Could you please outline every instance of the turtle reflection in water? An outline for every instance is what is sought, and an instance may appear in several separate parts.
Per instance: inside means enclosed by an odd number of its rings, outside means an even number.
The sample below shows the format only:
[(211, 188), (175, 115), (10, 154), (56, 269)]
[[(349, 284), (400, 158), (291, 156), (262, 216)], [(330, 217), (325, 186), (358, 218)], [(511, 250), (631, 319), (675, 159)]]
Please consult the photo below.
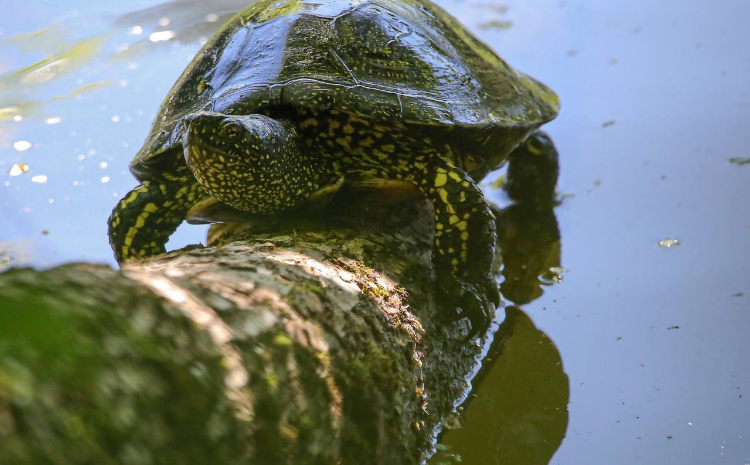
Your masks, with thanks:
[[(485, 330), (499, 302), (499, 291), (491, 273), (496, 237), (494, 217), (476, 183), (508, 158), (513, 149), (541, 125), (557, 116), (558, 98), (547, 86), (513, 69), (446, 12), (426, 0), (333, 0), (318, 2), (300, 0), (256, 1), (232, 19), (207, 43), (173, 87), (161, 107), (146, 142), (129, 166), (141, 184), (123, 197), (109, 219), (110, 241), (119, 263), (164, 252), (168, 238), (196, 204), (218, 202), (254, 214), (269, 214), (321, 204), (345, 182), (383, 189), (415, 185), (434, 206), (435, 229), (433, 260), (450, 308), (470, 318), (474, 334)], [(533, 157), (511, 160), (512, 164), (534, 163)]]

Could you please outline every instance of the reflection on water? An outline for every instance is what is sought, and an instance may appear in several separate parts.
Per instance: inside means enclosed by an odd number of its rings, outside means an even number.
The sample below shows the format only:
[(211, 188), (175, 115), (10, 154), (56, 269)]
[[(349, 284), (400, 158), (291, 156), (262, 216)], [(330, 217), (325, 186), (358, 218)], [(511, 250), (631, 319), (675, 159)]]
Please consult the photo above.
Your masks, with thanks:
[(81, 98), (84, 92), (101, 85), (116, 84), (115, 80), (88, 83), (65, 94), (40, 101), (18, 98), (44, 91), (37, 88), (95, 62), (102, 62), (99, 66), (108, 66), (136, 58), (141, 54), (158, 53), (164, 42), (171, 40), (188, 44), (193, 43), (203, 43), (227, 20), (246, 4), (246, 0), (225, 0), (211, 3), (197, 1), (177, 0), (119, 16), (104, 33), (82, 38), (73, 29), (74, 25), (62, 21), (53, 23), (36, 31), (10, 35), (2, 41), (3, 48), (14, 48), (26, 55), (42, 54), (44, 58), (19, 69), (5, 72), (0, 75), (0, 121), (13, 120), (17, 122), (34, 115), (33, 111), (45, 102), (66, 98)]
[[(76, 9), (63, 5), (37, 5), (47, 16), (37, 14), (31, 22), (3, 25), (0, 34), (0, 112), (0, 173), (4, 174), (0, 186), (5, 228), (0, 233), (0, 239), (22, 242), (43, 228), (52, 231), (50, 237), (15, 262), (42, 265), (82, 259), (113, 263), (104, 232), (105, 214), (133, 182), (125, 167), (145, 136), (152, 115), (174, 80), (198, 48), (227, 19), (247, 2), (235, 0), (216, 2), (175, 1), (113, 16), (110, 11), (87, 15), (80, 13), (86, 9), (97, 11), (92, 2), (79, 2)], [(206, 228), (197, 228), (175, 238), (183, 243), (199, 241)], [(18, 10), (17, 17), (24, 17), (26, 10)]]
[(568, 421), (569, 386), (557, 348), (547, 336), (535, 326), (527, 314), (516, 306), (506, 307), (506, 315), (484, 360), (482, 369), (473, 382), (480, 387), (462, 407), (459, 423), (448, 429), (441, 438), (437, 453), (429, 463), (435, 465), (457, 463), (499, 465), (535, 465), (548, 463), (563, 441)]
[[(561, 258), (560, 234), (554, 210), (557, 204), (551, 200), (558, 177), (558, 154), (550, 139), (544, 134), (536, 133), (512, 155), (504, 188), (515, 203), (504, 209), (495, 209), (502, 276), (501, 290), (504, 297), (515, 304), (505, 308), (506, 317), (494, 337), (477, 376), (471, 382), (475, 390), (459, 409), (458, 421), (444, 432), (435, 457), (430, 461), (431, 465), (462, 463), (497, 465), (508, 464), (520, 465), (544, 464), (549, 462), (564, 438), (568, 421), (569, 384), (558, 349), (545, 333), (537, 328), (520, 306), (530, 304), (544, 293), (543, 287), (560, 282)], [(515, 163), (516, 157), (534, 161), (525, 163)]]

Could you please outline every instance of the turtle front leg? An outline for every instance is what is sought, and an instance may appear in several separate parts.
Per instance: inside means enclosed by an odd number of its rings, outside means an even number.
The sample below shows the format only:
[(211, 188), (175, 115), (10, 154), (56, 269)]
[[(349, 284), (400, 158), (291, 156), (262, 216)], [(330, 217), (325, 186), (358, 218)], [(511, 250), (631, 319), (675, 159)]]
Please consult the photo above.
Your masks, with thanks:
[(206, 195), (190, 171), (185, 167), (173, 172), (145, 181), (124, 196), (113, 210), (108, 221), (110, 243), (118, 263), (133, 259), (143, 258), (165, 252), (165, 246), (169, 238), (183, 221), (189, 208)]
[(472, 335), (482, 334), (489, 326), (494, 316), (495, 309), (500, 303), (499, 288), (492, 275), (491, 268), (495, 255), (496, 240), (495, 219), (479, 188), (468, 174), (446, 159), (434, 157), (414, 176), (415, 183), (433, 204), (436, 228), (433, 251), (433, 260), (446, 297), (461, 307), (461, 315), (469, 318), (472, 324)]

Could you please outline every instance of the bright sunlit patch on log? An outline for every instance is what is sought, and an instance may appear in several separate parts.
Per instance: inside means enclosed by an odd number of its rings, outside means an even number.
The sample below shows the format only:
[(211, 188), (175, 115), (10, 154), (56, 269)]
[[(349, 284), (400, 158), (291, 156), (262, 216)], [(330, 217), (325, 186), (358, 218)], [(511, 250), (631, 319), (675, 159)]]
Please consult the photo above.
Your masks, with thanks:
[[(288, 264), (292, 264), (300, 266), (312, 275), (327, 278), (335, 283), (343, 289), (353, 294), (360, 294), (360, 288), (353, 282), (343, 280), (341, 274), (336, 272), (339, 267), (334, 267), (329, 264), (324, 264), (305, 255), (291, 251), (283, 250), (278, 250), (271, 254), (263, 255), (268, 259)], [(351, 276), (348, 272), (344, 271), (345, 274)]]
[(168, 281), (160, 278), (150, 279), (149, 284), (153, 289), (158, 291), (161, 296), (176, 303), (184, 303), (187, 299), (183, 291), (178, 288)]
[(226, 395), (234, 403), (236, 416), (244, 421), (250, 421), (254, 416), (254, 400), (251, 393), (247, 388), (249, 374), (242, 362), (242, 355), (232, 343), (233, 337), (231, 330), (215, 311), (175, 283), (159, 274), (151, 273), (135, 269), (130, 270), (126, 269), (125, 273), (128, 277), (141, 283), (150, 288), (158, 295), (177, 304), (183, 313), (200, 328), (207, 330), (212, 339), (221, 350), (223, 361), (227, 371), (224, 378), (224, 383), (227, 389)]

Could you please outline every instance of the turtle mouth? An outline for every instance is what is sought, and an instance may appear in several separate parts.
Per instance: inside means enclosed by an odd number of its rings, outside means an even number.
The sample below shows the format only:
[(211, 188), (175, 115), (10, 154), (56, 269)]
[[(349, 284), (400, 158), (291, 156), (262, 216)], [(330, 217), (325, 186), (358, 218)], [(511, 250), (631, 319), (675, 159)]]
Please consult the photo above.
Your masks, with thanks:
[[(179, 161), (179, 155), (180, 151), (172, 148), (169, 148), (156, 152), (148, 157), (148, 159), (139, 161), (137, 164), (132, 164), (129, 168), (131, 172), (138, 180), (142, 182), (170, 169), (173, 165), (175, 161)], [(172, 152), (172, 155), (167, 153)]]

